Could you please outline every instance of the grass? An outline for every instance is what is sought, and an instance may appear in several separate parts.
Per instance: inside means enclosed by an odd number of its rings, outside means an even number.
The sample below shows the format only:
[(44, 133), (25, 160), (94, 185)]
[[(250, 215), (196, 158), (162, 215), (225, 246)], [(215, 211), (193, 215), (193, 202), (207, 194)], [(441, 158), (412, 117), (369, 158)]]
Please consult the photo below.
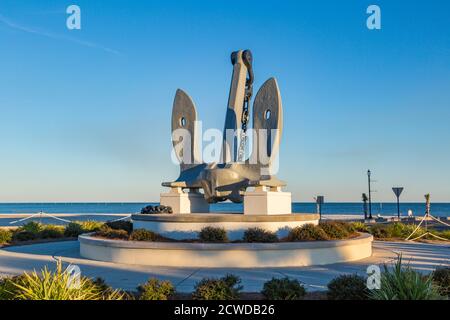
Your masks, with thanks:
[(381, 275), (381, 288), (370, 291), (370, 298), (376, 300), (432, 300), (443, 299), (439, 293), (439, 288), (433, 281), (433, 275), (424, 276), (419, 272), (414, 270), (408, 265), (404, 266), (402, 263), (402, 257), (401, 254), (391, 268), (384, 264), (384, 270)]
[(1, 281), (0, 286), (0, 299), (15, 300), (121, 300), (125, 298), (125, 294), (117, 290), (113, 290), (86, 277), (80, 277), (78, 282), (67, 269), (63, 270), (61, 261), (57, 261), (56, 271), (51, 271), (46, 267), (39, 272), (35, 271)]

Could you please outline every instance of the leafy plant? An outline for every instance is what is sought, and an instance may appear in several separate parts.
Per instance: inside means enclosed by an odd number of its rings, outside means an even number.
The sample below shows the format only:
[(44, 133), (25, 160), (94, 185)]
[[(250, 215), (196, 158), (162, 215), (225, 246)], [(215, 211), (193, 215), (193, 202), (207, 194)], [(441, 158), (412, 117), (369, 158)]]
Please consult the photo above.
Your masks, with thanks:
[(137, 241), (157, 241), (162, 240), (162, 236), (154, 232), (144, 229), (137, 229), (132, 232), (130, 236), (130, 240)]
[(267, 299), (272, 300), (298, 300), (302, 299), (305, 295), (306, 291), (304, 287), (298, 280), (294, 279), (290, 279), (286, 277), (281, 279), (273, 278), (271, 280), (264, 283), (263, 289), (261, 292)]
[(82, 234), (84, 233), (84, 231), (81, 225), (82, 224), (80, 224), (76, 222), (71, 222), (67, 225), (66, 226), (64, 231), (64, 235), (67, 237), (77, 237)]
[(343, 239), (348, 238), (350, 234), (346, 227), (336, 222), (330, 222), (321, 222), (319, 225), (322, 229), (327, 235), (330, 239)]
[(96, 233), (96, 237), (97, 236), (110, 239), (115, 239), (128, 240), (129, 236), (128, 232), (126, 230), (120, 229), (113, 229), (107, 226), (108, 225), (103, 225)]
[(276, 233), (256, 227), (257, 228), (250, 228), (245, 231), (243, 237), (243, 241), (246, 242), (269, 243), (274, 242), (278, 242), (278, 238), (276, 234)]
[(327, 285), (328, 289), (327, 296), (329, 300), (364, 300), (368, 299), (368, 294), (369, 292), (367, 288), (366, 279), (360, 276), (355, 274), (351, 275), (341, 275), (334, 279)]
[(129, 221), (120, 220), (118, 221), (114, 221), (106, 222), (105, 225), (110, 228), (116, 230), (124, 230), (129, 234), (132, 232), (133, 228), (133, 224)]
[(112, 300), (122, 300), (123, 294), (115, 290), (111, 290), (105, 297), (105, 291), (88, 278), (80, 277), (79, 282), (75, 282), (71, 274), (62, 268), (62, 264), (59, 260), (57, 264), (56, 271), (51, 271), (46, 267), (39, 272), (25, 273), (22, 276), (9, 279), (5, 284), (7, 287), (7, 294), (11, 299), (20, 300), (101, 300), (105, 299)]
[(304, 241), (325, 240), (329, 240), (329, 237), (323, 229), (319, 226), (311, 224), (304, 224), (306, 225), (299, 226), (291, 229), (287, 237), (287, 240), (292, 242), (299, 241)]
[(214, 278), (205, 278), (203, 279), (195, 285), (195, 290), (193, 294), (193, 299), (198, 300), (234, 300), (239, 298), (240, 291), (242, 290), (241, 282), (240, 278), (236, 276), (231, 274), (227, 274), (226, 276), (218, 279)]
[(86, 220), (88, 221), (79, 221), (71, 222), (65, 227), (64, 234), (67, 237), (77, 237), (80, 235), (84, 233), (88, 233), (98, 231), (104, 224), (105, 223), (91, 220)]
[(155, 278), (151, 278), (144, 284), (139, 286), (138, 288), (139, 300), (167, 300), (175, 294), (175, 289), (170, 281), (161, 281)]
[(401, 254), (394, 265), (390, 268), (386, 265), (384, 265), (384, 271), (381, 275), (381, 288), (372, 290), (370, 294), (370, 299), (381, 300), (431, 300), (440, 299), (439, 289), (433, 282), (433, 275), (425, 276), (412, 269), (409, 265), (405, 266), (402, 265), (402, 259)]
[(21, 226), (18, 230), (22, 231), (26, 231), (37, 235), (38, 234), (44, 229), (44, 225), (40, 223), (32, 221)]
[(60, 226), (49, 225), (45, 225), (43, 229), (39, 234), (39, 238), (46, 239), (53, 239), (60, 238), (64, 237), (64, 227)]
[(358, 232), (367, 232), (369, 231), (369, 227), (365, 224), (362, 222), (356, 221), (358, 222), (353, 222), (351, 223), (353, 230), (357, 231)]
[(443, 268), (438, 268), (432, 273), (432, 277), (433, 281), (438, 287), (439, 293), (444, 296), (450, 296), (450, 267), (447, 267)]
[(38, 234), (29, 231), (23, 230), (23, 231), (19, 229), (14, 232), (12, 238), (13, 242), (29, 241), (34, 240), (38, 238)]
[(224, 228), (210, 227), (204, 227), (199, 233), (199, 239), (203, 242), (214, 242), (212, 243), (229, 242), (226, 230)]
[(8, 229), (0, 228), (0, 245), (3, 244), (9, 243), (12, 239), (12, 232)]

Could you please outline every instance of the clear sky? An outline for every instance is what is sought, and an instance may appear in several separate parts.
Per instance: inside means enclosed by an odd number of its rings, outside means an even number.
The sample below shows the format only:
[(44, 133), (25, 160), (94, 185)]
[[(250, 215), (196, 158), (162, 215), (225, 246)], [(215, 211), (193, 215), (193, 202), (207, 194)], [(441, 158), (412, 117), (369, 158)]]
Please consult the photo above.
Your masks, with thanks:
[[(230, 54), (233, 50), (250, 48), (253, 53), (257, 89), (268, 77), (276, 76), (281, 90), (284, 110), (284, 132), (281, 148), (279, 177), (286, 181), (295, 201), (312, 201), (313, 195), (324, 194), (327, 201), (358, 201), (367, 187), (366, 169), (372, 169), (376, 201), (395, 201), (390, 187), (397, 185), (405, 186), (403, 201), (423, 201), (423, 194), (430, 192), (434, 201), (450, 201), (450, 1), (241, 1), (178, 1), (72, 0), (0, 0), (0, 202), (119, 201), (157, 201), (162, 188), (159, 183), (177, 178), (178, 168), (170, 160), (170, 124), (172, 103), (176, 88), (184, 88), (193, 98), (205, 127), (223, 128), (231, 71)], [(73, 3), (81, 7), (81, 30), (67, 30), (65, 9)], [(368, 30), (366, 9), (372, 3), (381, 7), (382, 30)]]

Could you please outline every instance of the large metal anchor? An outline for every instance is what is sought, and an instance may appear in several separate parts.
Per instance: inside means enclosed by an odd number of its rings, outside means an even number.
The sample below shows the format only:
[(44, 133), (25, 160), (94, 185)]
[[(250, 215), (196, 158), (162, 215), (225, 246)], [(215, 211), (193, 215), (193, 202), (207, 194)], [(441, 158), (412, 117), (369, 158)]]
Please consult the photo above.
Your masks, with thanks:
[[(174, 149), (180, 165), (180, 175), (174, 182), (165, 182), (161, 185), (168, 187), (198, 190), (202, 189), (206, 200), (210, 203), (228, 200), (239, 203), (243, 201), (243, 194), (248, 187), (255, 187), (266, 186), (272, 188), (278, 188), (286, 184), (277, 179), (273, 173), (273, 165), (278, 154), (282, 130), (282, 104), (279, 89), (275, 78), (268, 79), (260, 88), (253, 103), (253, 122), (251, 154), (246, 157), (248, 142), (248, 128), (250, 112), (250, 103), (253, 92), (253, 59), (250, 50), (232, 52), (231, 59), (233, 71), (223, 134), (222, 154), (220, 163), (203, 163), (197, 142), (197, 114), (195, 106), (190, 96), (182, 90), (178, 89), (175, 96), (172, 113), (172, 138)], [(187, 138), (174, 138), (174, 133), (181, 129), (188, 133)]]

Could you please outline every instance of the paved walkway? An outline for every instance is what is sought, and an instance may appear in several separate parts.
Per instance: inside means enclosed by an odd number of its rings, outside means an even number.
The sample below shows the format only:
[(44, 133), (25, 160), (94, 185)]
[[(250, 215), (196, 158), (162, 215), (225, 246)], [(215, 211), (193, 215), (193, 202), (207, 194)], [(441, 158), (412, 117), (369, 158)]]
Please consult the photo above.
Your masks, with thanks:
[(404, 261), (420, 271), (427, 273), (439, 266), (450, 266), (450, 246), (446, 245), (400, 242), (374, 242), (374, 251), (372, 257), (355, 262), (310, 267), (249, 269), (229, 268), (223, 269), (150, 267), (108, 263), (95, 261), (81, 258), (79, 254), (79, 245), (77, 241), (59, 242), (12, 247), (0, 249), (0, 275), (16, 275), (26, 271), (38, 270), (46, 266), (54, 268), (56, 259), (61, 258), (63, 262), (79, 265), (83, 275), (91, 277), (103, 277), (112, 287), (134, 290), (140, 283), (144, 283), (150, 276), (172, 281), (179, 292), (191, 292), (196, 282), (205, 277), (218, 277), (230, 272), (241, 277), (244, 287), (244, 291), (251, 292), (260, 291), (264, 282), (274, 277), (282, 277), (287, 276), (298, 279), (311, 291), (326, 289), (326, 284), (335, 277), (344, 273), (352, 273), (365, 274), (368, 265), (375, 264), (380, 265), (391, 262), (398, 253), (402, 253)]

